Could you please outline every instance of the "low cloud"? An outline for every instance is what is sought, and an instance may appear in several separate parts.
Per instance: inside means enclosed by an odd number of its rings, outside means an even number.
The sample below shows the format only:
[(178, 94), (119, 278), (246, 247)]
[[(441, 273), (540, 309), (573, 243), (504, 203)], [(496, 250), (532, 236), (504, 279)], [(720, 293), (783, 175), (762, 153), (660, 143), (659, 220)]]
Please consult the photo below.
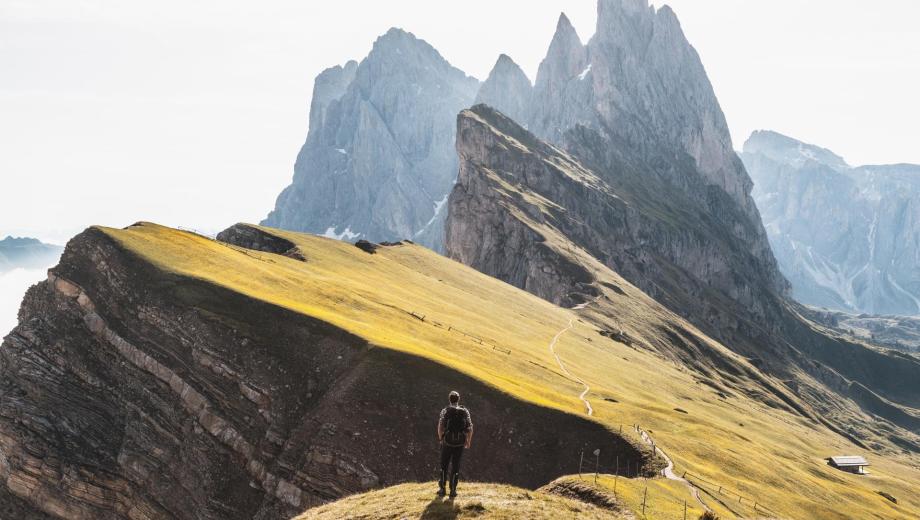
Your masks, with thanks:
[(17, 268), (10, 271), (0, 273), (0, 337), (4, 336), (15, 327), (19, 308), (26, 290), (46, 277), (46, 269), (27, 269)]

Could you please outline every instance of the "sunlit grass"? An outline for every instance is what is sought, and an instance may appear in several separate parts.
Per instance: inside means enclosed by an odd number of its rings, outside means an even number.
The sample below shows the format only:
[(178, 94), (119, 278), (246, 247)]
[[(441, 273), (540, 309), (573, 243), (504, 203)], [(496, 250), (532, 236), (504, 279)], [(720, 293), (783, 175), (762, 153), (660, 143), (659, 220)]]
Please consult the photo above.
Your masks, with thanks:
[(404, 484), (385, 489), (351, 497), (313, 509), (301, 516), (297, 520), (383, 519), (423, 518), (429, 520), (447, 520), (473, 518), (497, 520), (540, 519), (581, 519), (614, 520), (627, 518), (620, 514), (578, 501), (549, 494), (531, 491), (499, 484), (462, 484), (460, 495), (454, 500), (435, 497), (436, 483)]
[[(302, 234), (268, 230), (296, 243), (308, 260), (304, 262), (268, 253), (248, 254), (198, 235), (147, 224), (123, 230), (102, 229), (111, 238), (166, 272), (193, 277), (325, 321), (360, 336), (376, 346), (424, 357), (476, 378), (519, 399), (581, 416), (585, 408), (577, 396), (583, 387), (562, 374), (547, 347), (553, 336), (575, 318), (575, 327), (561, 336), (556, 349), (569, 370), (593, 387), (588, 395), (596, 412), (593, 419), (635, 440), (632, 424), (640, 423), (675, 461), (678, 474), (686, 470), (758, 501), (785, 518), (916, 518), (920, 509), (918, 460), (866, 454), (873, 464), (871, 476), (847, 475), (827, 466), (822, 458), (836, 454), (865, 453), (842, 438), (795, 415), (770, 408), (740, 395), (723, 399), (679, 365), (603, 337), (573, 311), (560, 308), (416, 245), (381, 247), (374, 256), (349, 244)], [(667, 316), (640, 298), (622, 299), (623, 320), (635, 335), (652, 335)], [(648, 492), (663, 498), (648, 518), (670, 513), (690, 494), (678, 483), (650, 479)], [(719, 510), (724, 518), (755, 515), (743, 503)], [(625, 500), (634, 507), (638, 482), (619, 480)], [(900, 500), (896, 506), (876, 493), (884, 490)], [(483, 344), (456, 329), (486, 340)], [(492, 344), (511, 353), (494, 350)]]

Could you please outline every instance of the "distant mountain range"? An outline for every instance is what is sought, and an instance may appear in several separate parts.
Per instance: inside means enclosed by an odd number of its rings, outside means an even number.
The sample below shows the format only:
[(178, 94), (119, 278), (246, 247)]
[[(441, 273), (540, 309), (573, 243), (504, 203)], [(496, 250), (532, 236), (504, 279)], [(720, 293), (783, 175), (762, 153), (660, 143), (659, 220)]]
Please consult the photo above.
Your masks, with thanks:
[(909, 315), (920, 314), (920, 165), (907, 164), (852, 166), (831, 151), (768, 130), (753, 133), (746, 143), (741, 157), (755, 182), (753, 195), (761, 212), (773, 250), (782, 271), (791, 282), (795, 298), (804, 303), (827, 308), (859, 313)]
[(35, 238), (19, 238), (8, 236), (0, 241), (0, 272), (6, 271), (16, 268), (36, 269), (45, 268), (55, 263), (63, 251), (63, 247), (45, 244)]

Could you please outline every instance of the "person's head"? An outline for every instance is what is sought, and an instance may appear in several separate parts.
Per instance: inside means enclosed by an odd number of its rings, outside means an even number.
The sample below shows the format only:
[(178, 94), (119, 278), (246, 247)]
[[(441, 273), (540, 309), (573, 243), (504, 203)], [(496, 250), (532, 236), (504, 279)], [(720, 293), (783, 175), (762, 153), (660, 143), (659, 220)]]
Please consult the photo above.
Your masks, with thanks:
[(450, 404), (454, 404), (455, 405), (459, 403), (460, 398), (460, 394), (456, 391), (451, 391), (449, 395), (449, 400)]

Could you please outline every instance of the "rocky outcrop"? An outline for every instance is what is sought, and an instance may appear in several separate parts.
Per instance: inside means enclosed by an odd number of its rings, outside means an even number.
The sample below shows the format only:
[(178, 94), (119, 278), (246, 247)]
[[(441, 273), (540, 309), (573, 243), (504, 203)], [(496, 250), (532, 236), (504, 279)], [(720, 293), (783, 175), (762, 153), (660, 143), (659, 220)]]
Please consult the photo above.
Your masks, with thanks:
[(311, 109), (309, 135), (296, 160), (293, 183), (279, 195), (275, 208), (264, 221), (266, 225), (351, 240), (365, 238), (374, 241), (392, 241), (408, 238), (437, 249), (441, 246), (445, 202), (456, 176), (457, 161), (453, 151), (455, 114), (474, 101), (479, 82), (453, 67), (429, 44), (399, 29), (392, 29), (376, 41), (369, 55), (359, 64), (351, 63), (325, 71), (317, 77)]
[(792, 284), (794, 297), (802, 303), (851, 312), (875, 314), (920, 314), (920, 275), (917, 271), (917, 260), (920, 256), (920, 165), (899, 165), (851, 167), (840, 157), (828, 150), (801, 142), (774, 132), (760, 131), (753, 134), (744, 145), (743, 160), (755, 181), (754, 196), (762, 214), (769, 238), (781, 269)]
[[(70, 242), (60, 264), (51, 271), (47, 280), (30, 289), (20, 314), (20, 325), (6, 337), (0, 349), (0, 500), (0, 511), (13, 511), (17, 518), (118, 519), (288, 518), (313, 505), (377, 486), (432, 478), (430, 408), (422, 400), (449, 387), (464, 388), (467, 395), (477, 396), (478, 435), (494, 447), (469, 454), (482, 479), (536, 487), (561, 474), (577, 470), (574, 454), (554, 446), (605, 445), (605, 457), (631, 454), (635, 461), (646, 456), (595, 422), (519, 401), (480, 381), (433, 362), (385, 348), (372, 348), (365, 340), (315, 318), (293, 312), (200, 279), (165, 270), (168, 264), (149, 262), (105, 230), (91, 228)], [(246, 243), (274, 244), (271, 235), (248, 225), (221, 234), (235, 249)], [(124, 238), (144, 240), (129, 230)], [(248, 273), (224, 273), (220, 276), (243, 277)], [(518, 449), (506, 450), (513, 439)]]
[(273, 234), (266, 233), (255, 227), (243, 224), (237, 224), (217, 234), (216, 239), (222, 242), (235, 245), (247, 249), (283, 255), (297, 260), (306, 261), (306, 257), (300, 249), (291, 241)]
[(0, 273), (14, 268), (35, 269), (43, 269), (54, 263), (60, 256), (63, 249), (58, 246), (45, 244), (34, 238), (17, 238), (9, 236), (0, 241)]

